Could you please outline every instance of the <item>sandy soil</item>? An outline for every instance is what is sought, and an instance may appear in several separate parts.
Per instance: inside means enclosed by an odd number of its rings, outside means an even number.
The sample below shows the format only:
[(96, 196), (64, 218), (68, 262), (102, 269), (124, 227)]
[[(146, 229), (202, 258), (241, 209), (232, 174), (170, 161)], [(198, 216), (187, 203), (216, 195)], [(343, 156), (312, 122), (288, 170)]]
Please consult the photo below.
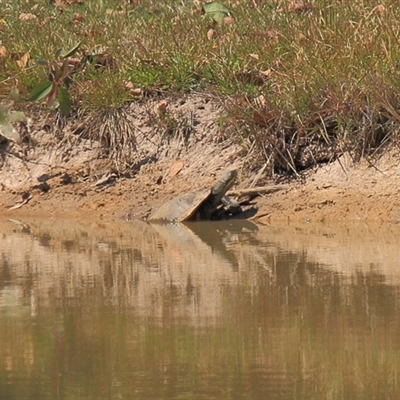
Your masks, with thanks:
[[(70, 218), (137, 219), (144, 218), (155, 208), (168, 199), (183, 192), (209, 187), (227, 170), (238, 169), (239, 178), (235, 189), (280, 184), (264, 177), (260, 169), (251, 170), (249, 158), (242, 146), (229, 140), (219, 126), (218, 122), (223, 114), (223, 110), (217, 102), (206, 96), (195, 95), (182, 99), (167, 101), (166, 114), (176, 124), (165, 126), (165, 116), (160, 116), (159, 102), (154, 100), (144, 104), (132, 103), (128, 109), (136, 139), (136, 150), (131, 169), (120, 174), (116, 165), (104, 153), (98, 143), (87, 139), (78, 140), (74, 126), (54, 129), (34, 118), (28, 127), (29, 144), (2, 144), (0, 151), (0, 214), (12, 218), (20, 216), (33, 216), (49, 218), (66, 217)], [(300, 177), (283, 185), (281, 190), (254, 198), (246, 206), (250, 218), (261, 223), (288, 222), (324, 222), (369, 221), (399, 223), (400, 219), (400, 170), (397, 151), (390, 151), (372, 164), (364, 160), (355, 164), (347, 154), (333, 163), (303, 172)], [(187, 115), (191, 115), (192, 123), (185, 123)]]

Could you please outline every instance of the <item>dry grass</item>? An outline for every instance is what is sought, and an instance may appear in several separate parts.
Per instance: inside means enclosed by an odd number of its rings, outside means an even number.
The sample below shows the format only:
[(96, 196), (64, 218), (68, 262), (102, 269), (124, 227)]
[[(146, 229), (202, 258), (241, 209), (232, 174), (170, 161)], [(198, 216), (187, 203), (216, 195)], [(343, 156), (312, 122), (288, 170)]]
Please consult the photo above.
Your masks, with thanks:
[[(373, 153), (384, 144), (396, 142), (400, 120), (399, 106), (400, 58), (400, 11), (396, 2), (388, 0), (378, 4), (374, 1), (265, 1), (249, 0), (224, 2), (234, 15), (234, 23), (217, 23), (199, 13), (202, 4), (175, 0), (164, 3), (153, 0), (119, 1), (57, 1), (52, 4), (32, 0), (8, 2), (0, 0), (1, 29), (0, 56), (0, 99), (5, 99), (13, 88), (18, 88), (22, 98), (26, 98), (31, 89), (46, 77), (46, 70), (36, 63), (37, 59), (51, 60), (59, 47), (67, 49), (84, 39), (77, 62), (84, 58), (90, 60), (72, 76), (70, 92), (74, 109), (83, 109), (101, 116), (101, 122), (109, 114), (111, 119), (126, 102), (135, 101), (138, 92), (154, 93), (200, 91), (215, 92), (227, 106), (228, 122), (236, 126), (234, 139), (246, 143), (254, 157), (268, 162), (269, 170), (297, 172), (314, 164), (329, 161), (348, 149), (357, 157)], [(107, 137), (106, 145), (118, 146), (118, 138)]]

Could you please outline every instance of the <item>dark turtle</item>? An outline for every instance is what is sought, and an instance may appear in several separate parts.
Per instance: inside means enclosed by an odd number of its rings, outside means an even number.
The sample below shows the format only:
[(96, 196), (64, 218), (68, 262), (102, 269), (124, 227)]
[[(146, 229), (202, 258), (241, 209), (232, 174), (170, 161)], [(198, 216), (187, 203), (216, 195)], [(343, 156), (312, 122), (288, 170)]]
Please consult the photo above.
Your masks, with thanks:
[(157, 221), (181, 222), (191, 220), (210, 220), (215, 210), (222, 204), (227, 207), (229, 212), (233, 213), (237, 213), (241, 211), (240, 206), (224, 195), (233, 185), (237, 176), (237, 172), (233, 170), (226, 173), (217, 183), (213, 188), (187, 193), (176, 197), (165, 203), (150, 216), (148, 221), (152, 222)]

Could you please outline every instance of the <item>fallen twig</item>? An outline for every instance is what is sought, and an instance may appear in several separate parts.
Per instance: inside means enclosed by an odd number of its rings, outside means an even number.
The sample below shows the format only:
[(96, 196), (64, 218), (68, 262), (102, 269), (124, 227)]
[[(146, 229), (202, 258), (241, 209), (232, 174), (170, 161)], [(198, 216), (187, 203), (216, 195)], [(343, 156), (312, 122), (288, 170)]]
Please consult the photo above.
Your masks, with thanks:
[(228, 191), (227, 195), (230, 196), (240, 197), (245, 196), (258, 196), (258, 195), (271, 193), (282, 190), (287, 189), (291, 186), (287, 184), (284, 185), (271, 185), (267, 186), (250, 188), (244, 189), (240, 189)]

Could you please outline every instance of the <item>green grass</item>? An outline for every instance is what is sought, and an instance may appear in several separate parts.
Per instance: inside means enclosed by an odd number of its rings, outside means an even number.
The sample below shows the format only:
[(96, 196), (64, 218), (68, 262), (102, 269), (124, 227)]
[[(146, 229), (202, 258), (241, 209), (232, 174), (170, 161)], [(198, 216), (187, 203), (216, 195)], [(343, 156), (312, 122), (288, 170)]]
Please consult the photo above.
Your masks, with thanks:
[[(16, 0), (11, 2), (0, 1), (0, 16), (4, 21), (0, 26), (2, 33), (0, 44), (9, 56), (0, 58), (0, 99), (6, 97), (15, 85), (25, 99), (36, 84), (46, 79), (47, 70), (36, 64), (35, 59), (53, 60), (55, 51), (61, 48), (68, 49), (83, 40), (78, 59), (84, 55), (106, 54), (114, 63), (112, 68), (98, 69), (89, 64), (74, 75), (70, 90), (73, 107), (93, 111), (120, 107), (133, 98), (126, 87), (127, 83), (146, 92), (172, 92), (205, 91), (217, 94), (226, 105), (241, 134), (256, 141), (256, 150), (267, 157), (271, 151), (275, 153), (273, 169), (297, 170), (310, 166), (302, 158), (303, 144), (323, 144), (334, 159), (338, 152), (351, 149), (357, 156), (373, 152), (385, 142), (394, 142), (400, 120), (399, 107), (400, 79), (400, 10), (395, 1), (382, 1), (378, 6), (376, 1), (311, 1), (295, 12), (295, 2), (273, 0), (267, 1), (247, 0), (222, 2), (233, 13), (235, 23), (231, 24), (216, 23), (199, 12), (202, 4), (175, 0), (162, 3), (155, 0), (132, 1), (132, 5), (122, 1), (85, 1), (60, 8), (46, 2)], [(33, 13), (37, 19), (26, 21), (20, 20), (21, 13)], [(31, 60), (21, 68), (18, 62), (26, 52)], [(216, 31), (211, 41), (206, 37), (211, 27)], [(253, 101), (263, 95), (261, 107)], [(273, 70), (266, 78), (260, 71)], [(262, 118), (262, 123), (253, 116), (256, 111)], [(313, 155), (318, 164), (320, 150)]]

